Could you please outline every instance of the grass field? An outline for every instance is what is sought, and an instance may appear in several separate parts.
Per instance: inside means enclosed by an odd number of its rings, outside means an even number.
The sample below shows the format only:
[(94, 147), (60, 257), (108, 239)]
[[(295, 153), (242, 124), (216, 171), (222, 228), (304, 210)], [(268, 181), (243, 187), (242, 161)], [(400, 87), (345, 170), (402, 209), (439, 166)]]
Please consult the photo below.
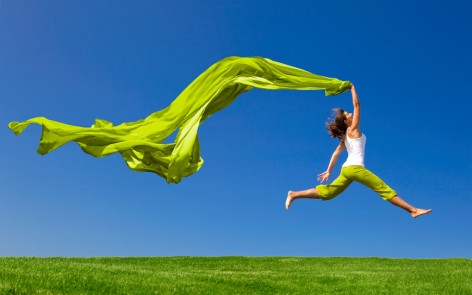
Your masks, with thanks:
[(0, 258), (0, 294), (409, 294), (472, 294), (472, 260), (466, 259), (395, 259), (373, 258), (310, 258), (288, 257), (157, 257), (103, 258)]

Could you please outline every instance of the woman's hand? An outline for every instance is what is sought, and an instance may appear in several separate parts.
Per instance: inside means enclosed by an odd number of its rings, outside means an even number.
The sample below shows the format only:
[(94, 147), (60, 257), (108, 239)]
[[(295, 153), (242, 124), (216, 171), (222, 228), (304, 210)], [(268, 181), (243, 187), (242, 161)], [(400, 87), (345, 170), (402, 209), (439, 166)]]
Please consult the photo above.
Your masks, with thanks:
[(355, 88), (353, 83), (351, 82), (350, 88), (351, 90)]
[(318, 176), (317, 180), (321, 182), (321, 183), (325, 181), (328, 181), (330, 174), (330, 172), (326, 171), (322, 173), (318, 175)]

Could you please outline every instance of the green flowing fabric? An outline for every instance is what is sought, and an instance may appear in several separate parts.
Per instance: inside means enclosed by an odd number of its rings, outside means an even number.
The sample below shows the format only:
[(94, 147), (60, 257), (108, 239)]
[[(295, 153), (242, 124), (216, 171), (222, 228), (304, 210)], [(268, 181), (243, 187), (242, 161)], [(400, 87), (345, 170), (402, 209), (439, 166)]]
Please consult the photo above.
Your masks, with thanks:
[[(200, 146), (197, 134), (199, 125), (211, 115), (232, 103), (238, 95), (253, 88), (273, 89), (324, 90), (326, 95), (336, 95), (349, 89), (350, 82), (316, 75), (301, 69), (260, 57), (236, 57), (232, 56), (218, 61), (200, 75), (167, 107), (150, 115), (145, 119), (116, 126), (107, 121), (97, 119), (91, 127), (83, 127), (70, 125), (40, 117), (33, 118), (23, 122), (11, 122), (8, 127), (18, 136), (31, 122), (43, 126), (38, 152), (43, 155), (71, 141), (77, 142), (83, 151), (96, 157), (103, 157), (119, 151), (131, 170), (153, 172), (166, 179), (168, 183), (179, 183), (181, 179), (198, 171), (203, 163), (200, 153)], [(163, 143), (178, 127), (179, 130), (174, 143)]]

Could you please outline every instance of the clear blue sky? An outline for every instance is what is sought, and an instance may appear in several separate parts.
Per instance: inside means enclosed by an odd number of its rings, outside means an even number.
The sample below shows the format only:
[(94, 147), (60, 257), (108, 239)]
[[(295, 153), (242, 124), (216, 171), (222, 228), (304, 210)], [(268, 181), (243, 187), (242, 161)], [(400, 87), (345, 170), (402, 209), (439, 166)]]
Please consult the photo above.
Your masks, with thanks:
[[(472, 257), (472, 157), (470, 129), (471, 105), (471, 5), (469, 1), (177, 1), (45, 1), (1, 0), (0, 12), (0, 126), (0, 152), (3, 156), (0, 170), (0, 256), (103, 256), (240, 255), (430, 257)], [(199, 172), (176, 185), (169, 185), (157, 175), (129, 171), (119, 154), (99, 159), (84, 154), (73, 142), (43, 157), (36, 153), (41, 128), (35, 124), (17, 138), (7, 127), (9, 122), (40, 116), (76, 125), (90, 126), (97, 117), (117, 124), (142, 118), (166, 106), (196, 77), (214, 62), (229, 55), (262, 56), (324, 75), (352, 81), (358, 90), (363, 108), (362, 129), (367, 136), (366, 165), (413, 205), (434, 210), (430, 215), (415, 220), (360, 184), (354, 184), (335, 200), (328, 202), (305, 200), (296, 201), (287, 213), (283, 207), (287, 191), (305, 189), (316, 185), (316, 175), (325, 170), (337, 142), (327, 135), (324, 125), (333, 107), (352, 108), (350, 93), (328, 98), (320, 91), (269, 91), (256, 89), (242, 95), (229, 107), (208, 119), (199, 129), (204, 166)], [(346, 156), (344, 152), (333, 173), (333, 180)]]

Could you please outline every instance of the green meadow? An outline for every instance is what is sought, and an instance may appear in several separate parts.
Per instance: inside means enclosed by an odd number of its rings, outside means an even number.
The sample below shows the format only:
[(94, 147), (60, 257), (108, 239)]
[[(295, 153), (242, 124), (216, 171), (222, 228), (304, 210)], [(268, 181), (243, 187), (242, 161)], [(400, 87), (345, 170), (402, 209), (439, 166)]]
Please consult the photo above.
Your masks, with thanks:
[(376, 258), (312, 258), (290, 257), (134, 257), (124, 258), (108, 257), (86, 258), (61, 258), (5, 257), (0, 259), (0, 294), (409, 294), (472, 294), (472, 259), (398, 259)]

